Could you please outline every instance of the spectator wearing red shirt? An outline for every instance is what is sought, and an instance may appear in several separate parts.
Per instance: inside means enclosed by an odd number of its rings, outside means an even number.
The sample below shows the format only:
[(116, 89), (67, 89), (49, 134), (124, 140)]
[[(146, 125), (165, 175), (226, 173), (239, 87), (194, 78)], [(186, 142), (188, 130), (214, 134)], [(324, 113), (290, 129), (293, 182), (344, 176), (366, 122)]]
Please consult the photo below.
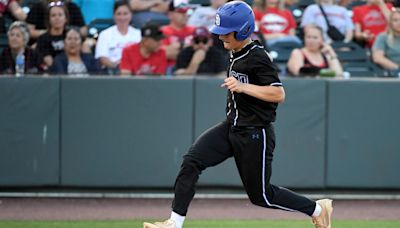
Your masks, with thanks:
[(166, 54), (164, 50), (160, 48), (161, 44), (161, 41), (164, 37), (163, 33), (162, 33), (158, 24), (149, 23), (144, 25), (141, 29), (142, 40), (138, 43), (130, 45), (124, 48), (122, 53), (122, 57), (120, 65), (120, 70), (122, 75), (165, 75), (167, 67), (167, 61)]
[(353, 21), (355, 25), (355, 37), (357, 41), (361, 42), (365, 42), (366, 47), (372, 47), (376, 37), (378, 34), (385, 31), (387, 27), (387, 22), (389, 21), (390, 11), (392, 7), (393, 7), (391, 3), (385, 3), (384, 0), (367, 0), (367, 5), (357, 6), (353, 8)]
[(162, 46), (166, 53), (168, 61), (168, 66), (170, 70), (175, 65), (177, 57), (182, 48), (190, 45), (192, 37), (195, 27), (187, 25), (188, 17), (187, 12), (189, 8), (184, 5), (179, 5), (175, 6), (173, 1), (171, 1), (168, 15), (170, 20), (170, 23), (162, 28), (162, 31), (166, 37), (162, 42)]
[(254, 11), (256, 22), (262, 35), (266, 42), (266, 46), (271, 46), (277, 42), (286, 41), (292, 41), (301, 44), (301, 40), (296, 36), (295, 31), (297, 26), (294, 18), (290, 10), (286, 9), (284, 5), (284, 0), (265, 0), (262, 9), (254, 7)]

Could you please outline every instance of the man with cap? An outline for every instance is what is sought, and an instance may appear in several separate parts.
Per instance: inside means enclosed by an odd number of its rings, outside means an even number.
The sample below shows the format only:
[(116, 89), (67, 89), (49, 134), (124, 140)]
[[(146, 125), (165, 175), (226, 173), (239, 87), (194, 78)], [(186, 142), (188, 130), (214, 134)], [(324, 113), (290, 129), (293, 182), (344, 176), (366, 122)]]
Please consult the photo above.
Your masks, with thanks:
[(210, 33), (206, 27), (197, 27), (193, 33), (193, 38), (190, 46), (186, 47), (179, 53), (176, 64), (175, 69), (177, 69), (175, 72), (176, 75), (193, 75), (197, 74), (210, 75), (222, 75), (226, 69), (226, 62), (224, 58), (224, 55), (219, 49), (212, 45), (212, 41)]
[(191, 40), (193, 31), (194, 31), (195, 27), (187, 25), (188, 16), (186, 12), (190, 9), (184, 4), (176, 4), (175, 1), (171, 1), (169, 7), (169, 11), (168, 16), (170, 20), (169, 24), (162, 27), (162, 31), (166, 38), (162, 42), (162, 48), (165, 49), (168, 61), (168, 66), (171, 70), (175, 65), (177, 57), (182, 48), (189, 45)]
[(164, 36), (160, 29), (159, 25), (154, 23), (149, 23), (144, 25), (141, 29), (142, 40), (138, 43), (128, 46), (123, 49), (122, 57), (120, 66), (120, 70), (122, 75), (164, 75), (166, 71), (167, 63), (166, 55), (164, 50), (160, 48), (161, 42)]

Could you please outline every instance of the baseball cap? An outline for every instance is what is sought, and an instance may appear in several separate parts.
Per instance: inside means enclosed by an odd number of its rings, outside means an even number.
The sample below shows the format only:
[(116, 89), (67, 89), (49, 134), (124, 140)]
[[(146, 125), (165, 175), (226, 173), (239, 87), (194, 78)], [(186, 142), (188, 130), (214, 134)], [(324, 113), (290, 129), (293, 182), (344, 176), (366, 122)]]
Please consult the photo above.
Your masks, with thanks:
[(205, 37), (209, 38), (211, 34), (210, 33), (207, 28), (208, 27), (201, 26), (200, 27), (196, 27), (193, 33), (193, 37), (195, 38), (196, 37)]
[(160, 40), (164, 38), (166, 38), (165, 37), (161, 30), (160, 31), (160, 26), (156, 23), (147, 23), (141, 27), (141, 33), (142, 37), (147, 37), (152, 38), (156, 40)]
[(169, 11), (173, 11), (181, 13), (185, 13), (192, 8), (188, 5), (188, 2), (183, 0), (177, 1), (178, 0), (174, 0), (170, 2), (169, 7)]

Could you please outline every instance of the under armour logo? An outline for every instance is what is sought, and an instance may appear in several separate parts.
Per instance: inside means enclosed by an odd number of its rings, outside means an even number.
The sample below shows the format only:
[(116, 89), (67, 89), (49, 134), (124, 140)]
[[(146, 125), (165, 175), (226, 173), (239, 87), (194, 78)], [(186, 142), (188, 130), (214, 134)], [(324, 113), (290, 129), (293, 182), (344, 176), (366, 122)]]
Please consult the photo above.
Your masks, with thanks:
[(259, 139), (259, 134), (252, 134), (252, 139)]

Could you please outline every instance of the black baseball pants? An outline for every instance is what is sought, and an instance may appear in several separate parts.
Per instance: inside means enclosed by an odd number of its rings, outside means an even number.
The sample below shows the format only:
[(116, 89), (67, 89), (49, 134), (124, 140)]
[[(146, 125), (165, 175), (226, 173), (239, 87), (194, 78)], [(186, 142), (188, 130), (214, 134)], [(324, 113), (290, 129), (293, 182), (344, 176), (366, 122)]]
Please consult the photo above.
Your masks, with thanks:
[(175, 195), (172, 205), (172, 210), (177, 213), (184, 216), (186, 215), (189, 205), (194, 196), (196, 186), (199, 176), (204, 169), (214, 166), (233, 156), (243, 184), (249, 198), (252, 203), (259, 206), (290, 211), (298, 211), (311, 216), (315, 209), (316, 203), (307, 198), (282, 187), (277, 186), (270, 184), (271, 170), (271, 166), (275, 144), (275, 137), (273, 125), (271, 124), (265, 127), (238, 127), (232, 126), (227, 120), (207, 130), (194, 142), (189, 151), (185, 156), (174, 186)]

